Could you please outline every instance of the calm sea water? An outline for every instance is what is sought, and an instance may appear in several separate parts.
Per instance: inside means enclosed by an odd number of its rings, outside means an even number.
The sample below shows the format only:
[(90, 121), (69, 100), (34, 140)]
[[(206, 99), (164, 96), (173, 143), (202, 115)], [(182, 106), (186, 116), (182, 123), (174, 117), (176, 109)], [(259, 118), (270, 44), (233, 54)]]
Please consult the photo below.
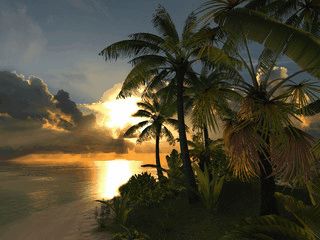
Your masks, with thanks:
[(30, 164), (7, 162), (0, 162), (0, 227), (27, 216), (36, 211), (40, 211), (50, 207), (78, 200), (82, 200), (109, 199), (118, 194), (118, 187), (127, 181), (132, 175), (147, 170), (141, 168), (142, 161), (112, 160), (114, 161), (94, 161), (87, 163), (71, 163), (66, 164), (60, 163), (46, 163)]

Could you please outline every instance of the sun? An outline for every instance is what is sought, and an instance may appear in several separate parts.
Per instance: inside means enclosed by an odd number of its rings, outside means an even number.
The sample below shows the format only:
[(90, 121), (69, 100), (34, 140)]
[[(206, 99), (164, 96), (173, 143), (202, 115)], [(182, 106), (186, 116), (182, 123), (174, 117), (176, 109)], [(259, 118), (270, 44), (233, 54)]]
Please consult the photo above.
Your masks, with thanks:
[(131, 98), (122, 99), (118, 99), (110, 101), (103, 102), (103, 108), (105, 112), (106, 117), (104, 123), (103, 123), (105, 127), (115, 129), (122, 129), (128, 125), (133, 124), (137, 121), (131, 116), (138, 110), (137, 103), (140, 99), (137, 97), (129, 97)]

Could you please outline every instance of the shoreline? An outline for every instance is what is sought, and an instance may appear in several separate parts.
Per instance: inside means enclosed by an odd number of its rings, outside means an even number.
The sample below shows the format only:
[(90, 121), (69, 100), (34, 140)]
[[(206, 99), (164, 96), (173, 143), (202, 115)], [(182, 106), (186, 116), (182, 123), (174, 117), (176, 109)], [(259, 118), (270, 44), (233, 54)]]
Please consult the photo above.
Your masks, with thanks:
[(98, 231), (98, 226), (95, 220), (94, 215), (95, 206), (94, 202), (90, 201), (79, 200), (46, 209), (32, 214), (24, 218), (0, 227), (0, 238), (3, 240), (44, 240), (42, 239), (51, 240), (102, 240), (102, 239), (106, 240), (111, 239), (111, 235), (106, 232)]

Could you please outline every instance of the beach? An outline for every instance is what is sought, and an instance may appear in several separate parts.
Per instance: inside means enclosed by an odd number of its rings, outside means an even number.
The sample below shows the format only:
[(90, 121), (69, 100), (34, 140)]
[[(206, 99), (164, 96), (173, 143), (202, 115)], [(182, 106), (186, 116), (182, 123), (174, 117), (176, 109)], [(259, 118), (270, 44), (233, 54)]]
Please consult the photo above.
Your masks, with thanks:
[(94, 212), (96, 204), (90, 201), (83, 201), (82, 200), (68, 203), (37, 212), (34, 213), (27, 217), (6, 225), (0, 229), (0, 239), (3, 240), (75, 240), (106, 240), (111, 239), (111, 235), (106, 232), (102, 232), (98, 230), (94, 215)]

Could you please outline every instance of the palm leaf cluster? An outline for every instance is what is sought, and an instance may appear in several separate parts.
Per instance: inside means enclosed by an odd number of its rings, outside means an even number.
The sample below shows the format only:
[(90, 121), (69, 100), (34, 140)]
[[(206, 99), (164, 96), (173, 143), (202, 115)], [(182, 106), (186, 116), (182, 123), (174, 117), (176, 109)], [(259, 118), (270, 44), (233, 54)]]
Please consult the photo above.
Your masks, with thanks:
[[(139, 110), (131, 116), (146, 119), (132, 126), (124, 133), (124, 137), (137, 137), (137, 142), (140, 143), (155, 138), (157, 134), (160, 134), (160, 138), (165, 137), (169, 143), (174, 144), (175, 139), (170, 129), (177, 129), (177, 120), (172, 117), (174, 113), (172, 106), (166, 105), (154, 94), (147, 94), (149, 95), (144, 97), (143, 101), (137, 103)], [(135, 135), (138, 131), (139, 133), (137, 136)]]

